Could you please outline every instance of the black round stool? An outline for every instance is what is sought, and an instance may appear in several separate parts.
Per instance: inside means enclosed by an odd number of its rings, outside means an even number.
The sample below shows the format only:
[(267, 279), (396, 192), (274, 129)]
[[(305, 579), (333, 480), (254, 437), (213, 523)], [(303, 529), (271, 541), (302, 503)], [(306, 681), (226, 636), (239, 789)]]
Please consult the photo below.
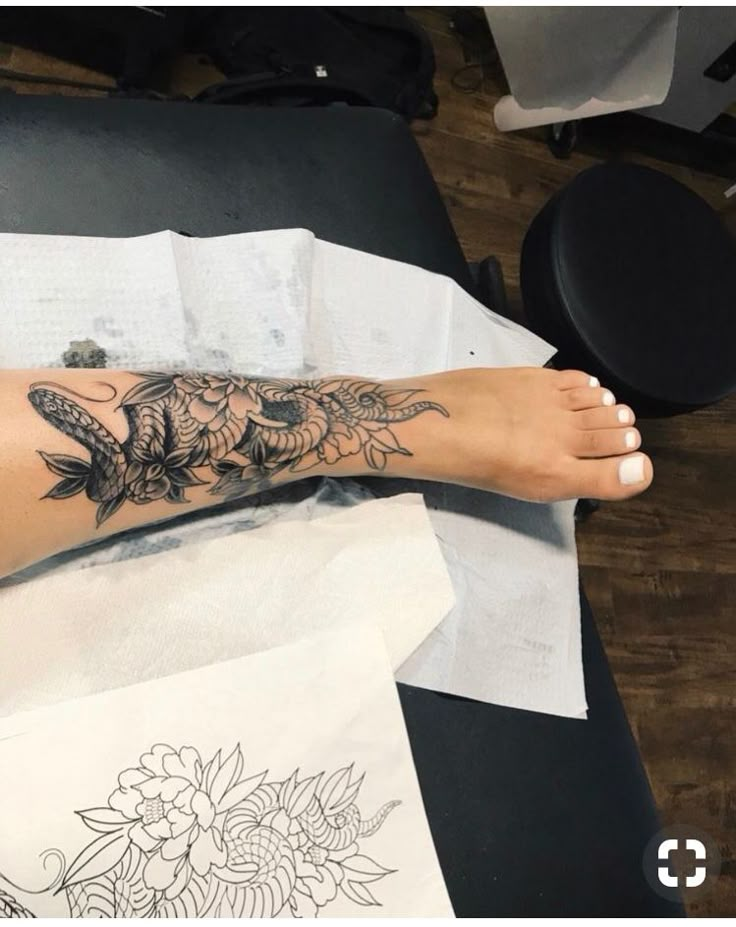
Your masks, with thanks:
[(670, 415), (715, 403), (736, 389), (736, 249), (715, 211), (695, 193), (663, 173), (635, 164), (602, 164), (583, 171), (549, 201), (530, 226), (523, 245), (520, 278), (528, 326), (558, 349), (554, 367), (576, 367), (597, 375), (623, 401), (643, 415)]

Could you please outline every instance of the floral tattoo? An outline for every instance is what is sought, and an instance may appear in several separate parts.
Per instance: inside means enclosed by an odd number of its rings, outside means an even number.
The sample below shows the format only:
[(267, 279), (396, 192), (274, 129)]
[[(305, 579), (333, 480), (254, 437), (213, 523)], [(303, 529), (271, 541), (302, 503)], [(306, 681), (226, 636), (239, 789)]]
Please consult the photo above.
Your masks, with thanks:
[(55, 383), (34, 383), (27, 394), (32, 406), (49, 423), (88, 450), (90, 459), (39, 451), (50, 471), (61, 478), (43, 498), (62, 499), (84, 492), (97, 506), (96, 522), (99, 527), (127, 501), (141, 505), (162, 499), (172, 504), (187, 503), (186, 488), (209, 484), (209, 492), (228, 500), (270, 488), (274, 476), (282, 471), (296, 473), (361, 454), (370, 470), (382, 471), (390, 454), (412, 455), (396, 438), (393, 426), (432, 409), (448, 418), (448, 411), (437, 403), (417, 397), (422, 391), (393, 388), (371, 381), (344, 377), (309, 380), (264, 379), (230, 375), (183, 373), (141, 373), (139, 382), (122, 397), (119, 405), (128, 425), (128, 436), (122, 443), (84, 407), (69, 397), (98, 402)]

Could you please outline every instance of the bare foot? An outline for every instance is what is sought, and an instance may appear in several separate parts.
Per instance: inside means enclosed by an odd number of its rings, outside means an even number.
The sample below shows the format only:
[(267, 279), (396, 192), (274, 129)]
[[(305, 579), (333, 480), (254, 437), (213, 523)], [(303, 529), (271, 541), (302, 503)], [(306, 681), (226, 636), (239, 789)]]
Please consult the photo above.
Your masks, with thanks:
[(427, 389), (426, 397), (442, 405), (448, 412), (447, 419), (433, 410), (403, 425), (399, 438), (412, 452), (412, 457), (393, 457), (397, 468), (414, 477), (454, 482), (497, 492), (524, 500), (546, 502), (583, 497), (605, 500), (626, 499), (644, 491), (652, 483), (653, 469), (650, 457), (637, 451), (642, 441), (631, 408), (617, 403), (613, 394), (584, 372), (573, 370), (558, 371), (542, 368), (479, 369), (446, 372), (400, 383)]

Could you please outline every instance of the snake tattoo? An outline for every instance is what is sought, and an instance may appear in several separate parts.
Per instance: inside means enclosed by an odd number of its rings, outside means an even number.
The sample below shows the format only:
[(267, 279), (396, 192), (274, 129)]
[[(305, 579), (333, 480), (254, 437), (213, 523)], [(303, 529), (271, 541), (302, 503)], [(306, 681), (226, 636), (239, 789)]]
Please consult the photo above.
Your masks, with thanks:
[(370, 470), (382, 471), (390, 454), (412, 455), (395, 437), (393, 426), (433, 409), (448, 418), (445, 407), (417, 396), (422, 390), (391, 387), (374, 381), (343, 377), (303, 380), (243, 377), (236, 374), (136, 373), (139, 380), (118, 403), (129, 428), (127, 438), (121, 441), (74, 398), (92, 402), (111, 401), (90, 399), (57, 383), (39, 382), (31, 386), (27, 398), (43, 419), (87, 450), (90, 460), (68, 455), (39, 452), (51, 472), (61, 478), (43, 498), (65, 499), (83, 492), (96, 506), (97, 527), (107, 520), (127, 501), (140, 505), (160, 500), (175, 504), (187, 503), (186, 488), (208, 484), (210, 494), (229, 500), (270, 488), (275, 475), (283, 471), (296, 473), (361, 454)]

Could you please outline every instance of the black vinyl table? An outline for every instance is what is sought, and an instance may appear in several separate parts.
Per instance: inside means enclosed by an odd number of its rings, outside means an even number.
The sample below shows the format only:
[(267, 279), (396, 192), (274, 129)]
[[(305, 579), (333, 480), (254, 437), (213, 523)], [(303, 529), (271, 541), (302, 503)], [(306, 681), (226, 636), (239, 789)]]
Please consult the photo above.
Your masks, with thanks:
[[(203, 237), (263, 229), (305, 227), (322, 239), (407, 262), (447, 275), (472, 292), (468, 269), (437, 189), (406, 124), (388, 112), (361, 108), (263, 109), (171, 103), (6, 95), (0, 97), (0, 231), (95, 236), (133, 236), (169, 229)], [(428, 817), (452, 901), (457, 915), (658, 915), (682, 913), (679, 905), (664, 900), (650, 888), (641, 865), (644, 847), (660, 827), (649, 786), (586, 601), (581, 591), (584, 662), (589, 720), (570, 720), (484, 704), (401, 685), (399, 691)]]

